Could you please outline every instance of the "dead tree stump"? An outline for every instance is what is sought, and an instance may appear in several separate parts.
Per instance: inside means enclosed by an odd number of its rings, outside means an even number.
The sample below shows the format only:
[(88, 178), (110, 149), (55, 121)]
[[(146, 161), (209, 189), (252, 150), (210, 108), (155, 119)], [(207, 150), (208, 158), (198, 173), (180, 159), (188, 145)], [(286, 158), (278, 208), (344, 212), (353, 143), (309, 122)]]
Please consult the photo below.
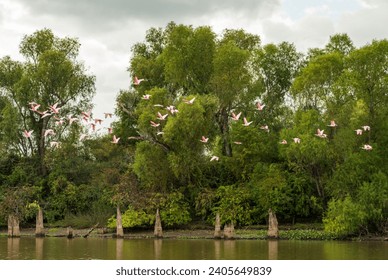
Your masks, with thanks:
[(157, 209), (156, 214), (155, 221), (154, 232), (154, 236), (157, 238), (162, 238), (163, 236), (161, 220), (160, 216), (159, 209)]
[(8, 237), (20, 237), (20, 232), (19, 221), (18, 217), (12, 214), (11, 213), (8, 217)]
[(36, 225), (35, 236), (38, 237), (43, 237), (45, 236), (44, 229), (43, 215), (43, 211), (41, 207), (39, 207), (36, 217)]
[(267, 235), (270, 238), (279, 238), (279, 236), (278, 223), (275, 212), (274, 214), (270, 208), (269, 211), (269, 223)]
[(224, 239), (234, 239), (234, 225), (232, 221), (230, 224), (226, 224), (224, 227)]
[(219, 239), (221, 238), (221, 226), (220, 217), (219, 213), (216, 213), (215, 225), (214, 238)]
[(68, 226), (67, 229), (67, 234), (66, 235), (68, 239), (70, 239), (74, 237), (74, 235), (73, 230), (71, 226)]
[(122, 218), (120, 208), (121, 207), (117, 206), (117, 210), (116, 225), (116, 237), (119, 238), (123, 238), (124, 236), (124, 234), (122, 222)]

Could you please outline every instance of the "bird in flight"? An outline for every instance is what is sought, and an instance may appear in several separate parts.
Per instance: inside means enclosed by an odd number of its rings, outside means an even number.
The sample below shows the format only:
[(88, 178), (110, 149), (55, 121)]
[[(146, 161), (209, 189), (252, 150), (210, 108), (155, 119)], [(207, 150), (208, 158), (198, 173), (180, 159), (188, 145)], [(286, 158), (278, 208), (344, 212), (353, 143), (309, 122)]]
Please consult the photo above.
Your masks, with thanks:
[(365, 150), (372, 150), (372, 146), (368, 144), (364, 144), (361, 148)]
[(159, 112), (157, 112), (157, 119), (161, 120), (165, 120), (168, 115), (168, 114), (163, 115)]
[(23, 136), (27, 138), (30, 138), (32, 135), (33, 130), (28, 131), (26, 130), (23, 131)]
[(328, 136), (322, 132), (324, 132), (324, 130), (317, 129), (317, 133), (315, 135), (321, 138), (325, 138)]
[(210, 160), (211, 161), (218, 161), (219, 159), (219, 157), (214, 155), (213, 155)]
[(357, 135), (362, 135), (363, 131), (362, 129), (357, 129), (355, 130), (356, 134)]
[(301, 139), (296, 137), (294, 138), (293, 139), (295, 143), (300, 143)]
[(206, 136), (202, 136), (200, 140), (202, 143), (207, 143), (209, 139), (209, 138), (204, 137)]
[(236, 121), (239, 120), (240, 116), (241, 116), (241, 112), (236, 115), (233, 111), (231, 114), (232, 114), (232, 119)]
[(160, 123), (156, 123), (152, 121), (150, 121), (151, 126), (153, 127), (157, 127), (161, 124)]
[(337, 125), (334, 120), (331, 120), (329, 125), (327, 126), (332, 127), (336, 127)]
[(145, 81), (145, 79), (139, 79), (136, 75), (134, 78), (134, 85), (140, 85), (141, 82)]
[(266, 105), (264, 104), (262, 104), (259, 102), (256, 103), (257, 110), (262, 111), (263, 109)]
[(116, 135), (113, 135), (113, 141), (112, 139), (111, 143), (116, 144), (117, 144), (120, 139), (121, 138), (117, 138)]
[(288, 143), (287, 142), (284, 138), (280, 143), (280, 144), (284, 145)]
[(361, 127), (364, 129), (362, 130), (366, 131), (370, 131), (370, 126), (366, 125), (365, 125)]
[(145, 100), (149, 100), (151, 96), (150, 94), (146, 94), (142, 96), (142, 99)]
[(58, 103), (53, 104), (55, 105), (50, 105), (49, 107), (52, 113), (55, 114), (59, 114), (59, 110), (62, 108), (56, 106), (58, 106)]
[(112, 118), (113, 114), (111, 113), (104, 113), (104, 115), (105, 119), (109, 117), (110, 118)]
[(195, 97), (190, 100), (184, 100), (185, 103), (191, 105), (193, 104), (196, 98)]
[(244, 124), (242, 125), (247, 126), (249, 126), (252, 122), (253, 121), (250, 122), (249, 123), (245, 117), (243, 118)]

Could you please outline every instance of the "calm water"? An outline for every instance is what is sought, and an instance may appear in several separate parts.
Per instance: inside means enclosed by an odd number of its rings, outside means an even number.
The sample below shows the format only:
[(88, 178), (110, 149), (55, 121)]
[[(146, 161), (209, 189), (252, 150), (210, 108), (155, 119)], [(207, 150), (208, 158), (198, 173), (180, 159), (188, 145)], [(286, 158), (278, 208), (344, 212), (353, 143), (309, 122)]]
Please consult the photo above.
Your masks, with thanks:
[(31, 259), (59, 260), (72, 259), (98, 259), (113, 260), (117, 259), (142, 260), (160, 259), (165, 260), (221, 260), (232, 259), (239, 260), (254, 259), (305, 260), (388, 260), (388, 242), (371, 241), (367, 242), (319, 241), (300, 241), (282, 240), (278, 241), (256, 240), (188, 240), (158, 239), (127, 239), (79, 238), (71, 239), (51, 237), (41, 238), (32, 238), (28, 237), (14, 238), (0, 237), (0, 259), (4, 260)]

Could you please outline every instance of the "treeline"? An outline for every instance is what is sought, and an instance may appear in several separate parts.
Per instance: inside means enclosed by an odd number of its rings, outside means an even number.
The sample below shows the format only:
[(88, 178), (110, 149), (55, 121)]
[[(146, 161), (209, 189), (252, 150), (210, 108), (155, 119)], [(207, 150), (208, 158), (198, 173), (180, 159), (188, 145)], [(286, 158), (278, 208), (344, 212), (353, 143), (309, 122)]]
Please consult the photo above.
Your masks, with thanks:
[[(154, 223), (155, 210), (160, 209), (163, 226), (174, 227), (198, 221), (212, 224), (216, 213), (220, 213), (222, 223), (234, 222), (237, 227), (265, 223), (270, 209), (275, 212), (281, 224), (302, 221), (323, 222), (326, 230), (338, 235), (385, 233), (388, 221), (388, 131), (388, 40), (378, 40), (357, 49), (346, 34), (332, 35), (324, 48), (311, 49), (305, 54), (297, 51), (293, 44), (287, 42), (263, 45), (259, 36), (240, 30), (227, 30), (217, 35), (207, 26), (195, 27), (170, 23), (164, 28), (152, 28), (146, 32), (145, 40), (133, 45), (128, 70), (136, 81), (118, 94), (112, 134), (94, 132), (90, 124), (98, 118), (89, 112), (94, 91), (94, 79), (77, 60), (79, 44), (76, 39), (55, 37), (50, 30), (41, 30), (23, 39), (19, 49), (27, 60), (19, 63), (6, 56), (0, 60), (1, 113), (0, 126), (0, 197), (3, 222), (11, 213), (21, 219), (31, 219), (39, 208), (44, 210), (46, 222), (59, 225), (80, 222), (99, 223), (114, 227), (116, 206), (122, 210), (124, 227), (147, 227)], [(49, 110), (50, 115), (45, 117), (33, 110), (30, 101), (48, 109), (55, 104), (62, 109), (59, 114)], [(43, 136), (48, 129), (54, 129), (55, 135)], [(34, 132), (30, 138), (23, 134), (24, 130)], [(79, 117), (78, 121), (70, 123), (70, 117)]]

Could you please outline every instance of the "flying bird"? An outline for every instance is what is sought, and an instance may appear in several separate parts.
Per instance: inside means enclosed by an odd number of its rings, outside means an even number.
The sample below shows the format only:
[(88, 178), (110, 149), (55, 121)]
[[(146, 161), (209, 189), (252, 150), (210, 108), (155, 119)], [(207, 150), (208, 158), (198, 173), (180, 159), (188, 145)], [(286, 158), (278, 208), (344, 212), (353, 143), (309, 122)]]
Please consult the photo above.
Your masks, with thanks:
[(44, 133), (44, 137), (47, 137), (49, 135), (55, 135), (55, 133), (53, 129), (46, 129)]
[(50, 105), (49, 107), (53, 114), (58, 114), (60, 109), (62, 108), (56, 106), (58, 106), (58, 103), (53, 104), (55, 105)]
[(263, 109), (266, 105), (264, 104), (262, 104), (259, 102), (256, 103), (257, 110), (262, 111)]
[(193, 104), (196, 98), (195, 96), (194, 98), (193, 98), (190, 100), (184, 100), (185, 103), (191, 105)]
[(134, 78), (134, 85), (140, 85), (141, 82), (145, 81), (145, 79), (139, 79), (136, 75)]
[(142, 96), (142, 99), (145, 100), (149, 100), (151, 96), (152, 95), (146, 94)]
[(50, 143), (50, 147), (53, 148), (58, 148), (60, 146), (60, 142), (55, 141), (51, 141)]
[(105, 119), (109, 117), (110, 118), (112, 118), (113, 114), (111, 113), (104, 113), (104, 115)]
[(366, 125), (365, 125), (361, 127), (364, 129), (362, 130), (366, 131), (370, 131), (370, 126)]
[(219, 159), (219, 157), (214, 155), (213, 155), (210, 160), (211, 161), (218, 161)]
[(252, 122), (253, 121), (250, 122), (249, 123), (245, 117), (243, 118), (244, 124), (242, 125), (247, 126), (249, 126)]
[(157, 127), (161, 124), (160, 123), (156, 123), (152, 121), (150, 121), (152, 127)]
[(243, 144), (241, 143), (243, 142), (235, 141), (232, 143), (239, 145)]
[(157, 119), (161, 120), (165, 120), (168, 115), (168, 114), (163, 115), (159, 112), (157, 112)]
[(27, 138), (30, 138), (32, 135), (33, 130), (28, 131), (26, 130), (23, 131), (23, 136)]
[(334, 120), (331, 120), (329, 125), (327, 126), (332, 127), (336, 127), (337, 125)]
[(293, 138), (293, 141), (296, 143), (300, 143), (301, 139), (296, 137), (297, 138)]
[(280, 143), (280, 144), (284, 145), (288, 143), (287, 142), (284, 138)]
[(270, 132), (269, 131), (268, 125), (264, 125), (259, 128), (266, 131), (266, 132)]
[(207, 143), (209, 139), (209, 138), (204, 137), (206, 136), (202, 136), (200, 140), (202, 143)]
[(116, 135), (113, 135), (113, 141), (112, 139), (111, 143), (116, 144), (117, 144), (120, 139), (121, 138), (117, 138)]
[(324, 130), (317, 129), (317, 133), (315, 135), (321, 138), (325, 138), (328, 136), (322, 132), (324, 132)]
[(356, 134), (357, 135), (362, 135), (363, 131), (362, 129), (357, 129), (355, 130)]
[(239, 120), (240, 116), (241, 116), (241, 112), (236, 115), (233, 111), (231, 114), (232, 114), (232, 119), (236, 121)]
[(368, 144), (364, 144), (361, 148), (361, 149), (368, 150), (372, 150), (372, 146)]

